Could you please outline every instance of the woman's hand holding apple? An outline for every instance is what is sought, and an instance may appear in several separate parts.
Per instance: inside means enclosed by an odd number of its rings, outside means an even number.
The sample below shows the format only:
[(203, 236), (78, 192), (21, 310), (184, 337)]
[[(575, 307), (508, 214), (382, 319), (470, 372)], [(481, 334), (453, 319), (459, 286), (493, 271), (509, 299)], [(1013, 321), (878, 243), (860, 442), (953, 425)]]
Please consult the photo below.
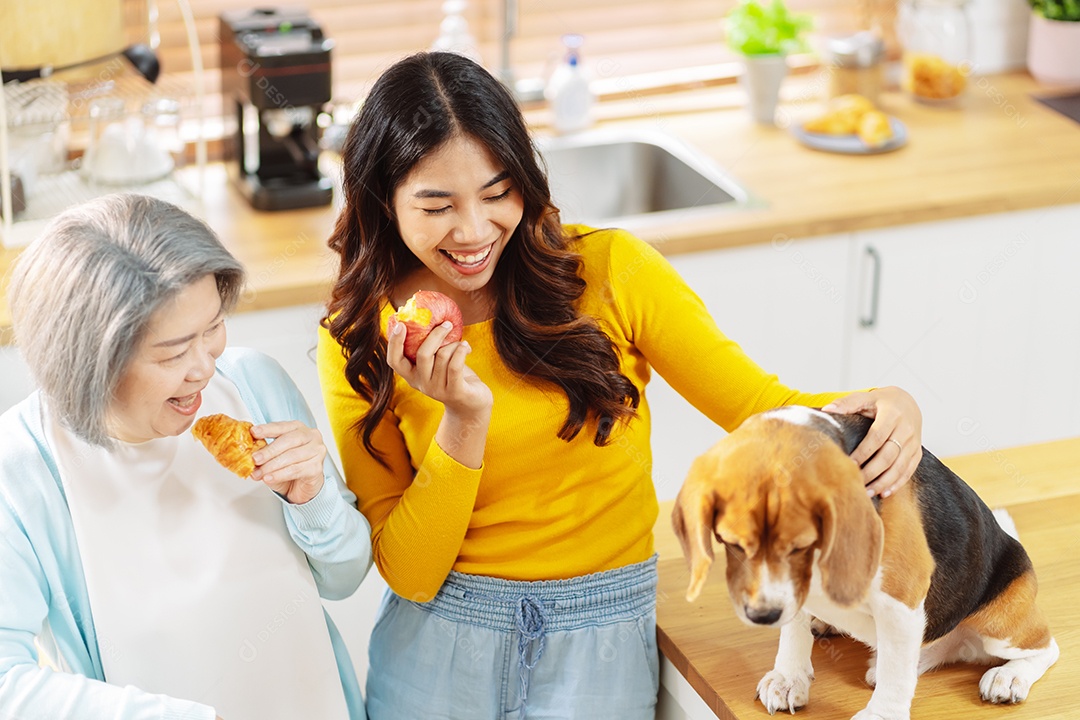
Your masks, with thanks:
[(405, 327), (400, 323), (389, 332), (387, 355), (388, 365), (412, 387), (444, 405), (446, 410), (435, 437), (436, 441), (445, 452), (462, 464), (476, 469), (481, 466), (493, 401), (492, 392), (476, 374), (464, 362), (471, 349), (467, 342), (444, 343), (453, 326), (448, 320), (434, 328), (418, 347), (415, 365), (404, 356)]
[(474, 468), (481, 466), (493, 401), (492, 393), (476, 373), (464, 363), (472, 348), (461, 340), (463, 333), (462, 313), (454, 301), (446, 295), (431, 291), (418, 291), (390, 319), (388, 326), (387, 362), (412, 387), (444, 405), (445, 411), (434, 439), (444, 451), (463, 465)]
[(388, 364), (413, 387), (445, 405), (448, 413), (466, 416), (479, 412), (491, 412), (491, 391), (465, 364), (465, 357), (471, 350), (467, 343), (461, 341), (463, 334), (463, 315), (457, 304), (448, 296), (440, 292), (420, 290), (414, 293), (403, 306), (390, 316), (388, 323)]
[(410, 362), (403, 352), (406, 333), (403, 325), (398, 325), (389, 332), (387, 353), (388, 363), (410, 386), (445, 405), (448, 413), (463, 416), (490, 412), (492, 397), (490, 390), (465, 363), (465, 358), (472, 351), (467, 342), (455, 342), (444, 344), (452, 329), (451, 322), (447, 321), (432, 329), (417, 350), (415, 363)]

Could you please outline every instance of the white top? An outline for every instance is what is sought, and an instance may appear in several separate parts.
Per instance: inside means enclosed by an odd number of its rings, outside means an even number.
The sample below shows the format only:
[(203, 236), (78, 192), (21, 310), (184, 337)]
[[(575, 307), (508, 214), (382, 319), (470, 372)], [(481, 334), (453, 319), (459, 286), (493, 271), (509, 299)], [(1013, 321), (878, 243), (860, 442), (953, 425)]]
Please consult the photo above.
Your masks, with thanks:
[[(45, 426), (66, 494), (79, 547), (106, 682), (208, 704), (225, 720), (271, 720), (275, 718), (347, 719), (348, 714), (321, 602), (305, 555), (290, 538), (280, 500), (264, 484), (240, 478), (221, 467), (190, 433), (135, 444), (123, 443), (113, 452), (83, 442), (51, 417)], [(202, 414), (225, 413), (238, 419), (252, 419), (235, 386), (217, 374), (203, 392)]]

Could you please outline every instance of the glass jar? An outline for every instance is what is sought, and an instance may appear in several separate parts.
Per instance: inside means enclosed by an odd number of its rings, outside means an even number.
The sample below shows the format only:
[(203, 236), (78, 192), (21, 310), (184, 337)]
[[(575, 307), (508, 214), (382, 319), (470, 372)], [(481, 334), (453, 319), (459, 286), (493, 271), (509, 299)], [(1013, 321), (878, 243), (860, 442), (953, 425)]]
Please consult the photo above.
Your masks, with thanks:
[(140, 114), (129, 113), (124, 98), (107, 96), (93, 100), (90, 106), (90, 138), (82, 163), (82, 171), (91, 184), (118, 186), (133, 186), (152, 182), (167, 176), (183, 157), (183, 143), (179, 128), (180, 110), (178, 102), (169, 98), (158, 98), (144, 104)]
[(174, 169), (183, 165), (185, 146), (181, 130), (181, 105), (176, 99), (169, 97), (157, 97), (145, 103), (142, 108), (142, 114), (147, 161), (143, 171), (145, 179), (150, 180), (166, 176)]
[(884, 52), (884, 43), (878, 36), (870, 32), (864, 31), (849, 36), (833, 37), (826, 40), (824, 56), (829, 80), (829, 93), (830, 97), (852, 94), (858, 94), (876, 104), (882, 83), (882, 67), (881, 62)]
[(81, 163), (81, 169), (85, 176), (91, 183), (120, 184), (132, 153), (130, 147), (133, 137), (126, 126), (127, 114), (125, 101), (121, 97), (105, 96), (91, 100), (89, 108), (89, 138)]
[(900, 7), (900, 39), (903, 46), (903, 64), (902, 87), (917, 100), (929, 103), (950, 103), (962, 96), (972, 69), (971, 26), (967, 8), (967, 0), (904, 0)]

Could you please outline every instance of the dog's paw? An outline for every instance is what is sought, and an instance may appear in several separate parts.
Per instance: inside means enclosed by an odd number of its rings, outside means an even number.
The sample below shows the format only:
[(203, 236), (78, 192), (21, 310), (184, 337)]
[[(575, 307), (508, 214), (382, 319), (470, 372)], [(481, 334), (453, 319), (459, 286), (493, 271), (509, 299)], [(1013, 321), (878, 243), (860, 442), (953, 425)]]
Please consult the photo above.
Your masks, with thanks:
[(828, 623), (816, 617), (811, 617), (810, 627), (812, 634), (816, 637), (833, 637), (841, 635), (840, 631)]
[(878, 714), (872, 712), (868, 709), (864, 709), (853, 716), (851, 720), (891, 720), (893, 719), (885, 718)]
[(877, 655), (876, 650), (871, 650), (868, 664), (868, 668), (864, 677), (865, 683), (871, 688), (876, 688), (876, 677)]
[(876, 698), (872, 698), (868, 706), (852, 717), (852, 720), (910, 720), (910, 707), (905, 705), (877, 701)]
[(1019, 668), (1011, 667), (1009, 662), (1004, 665), (992, 668), (983, 675), (979, 685), (981, 698), (986, 701), (999, 704), (1010, 704), (1023, 702), (1027, 697), (1031, 687), (1031, 682)]
[(806, 673), (796, 673), (792, 675), (786, 675), (776, 670), (772, 670), (762, 678), (757, 687), (757, 696), (771, 715), (778, 710), (792, 712), (806, 705), (809, 700), (809, 691), (812, 680), (812, 676)]

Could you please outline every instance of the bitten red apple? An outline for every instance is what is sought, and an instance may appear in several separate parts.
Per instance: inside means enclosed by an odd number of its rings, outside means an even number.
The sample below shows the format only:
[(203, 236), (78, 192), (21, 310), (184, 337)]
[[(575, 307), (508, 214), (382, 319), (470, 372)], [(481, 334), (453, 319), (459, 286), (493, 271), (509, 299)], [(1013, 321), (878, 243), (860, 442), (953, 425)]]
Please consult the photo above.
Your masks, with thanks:
[(442, 345), (460, 341), (463, 334), (463, 317), (460, 309), (450, 297), (438, 292), (421, 290), (417, 292), (389, 318), (388, 333), (392, 333), (398, 322), (406, 327), (406, 336), (404, 342), (404, 354), (411, 362), (415, 362), (419, 347), (435, 327), (448, 320), (453, 324)]

